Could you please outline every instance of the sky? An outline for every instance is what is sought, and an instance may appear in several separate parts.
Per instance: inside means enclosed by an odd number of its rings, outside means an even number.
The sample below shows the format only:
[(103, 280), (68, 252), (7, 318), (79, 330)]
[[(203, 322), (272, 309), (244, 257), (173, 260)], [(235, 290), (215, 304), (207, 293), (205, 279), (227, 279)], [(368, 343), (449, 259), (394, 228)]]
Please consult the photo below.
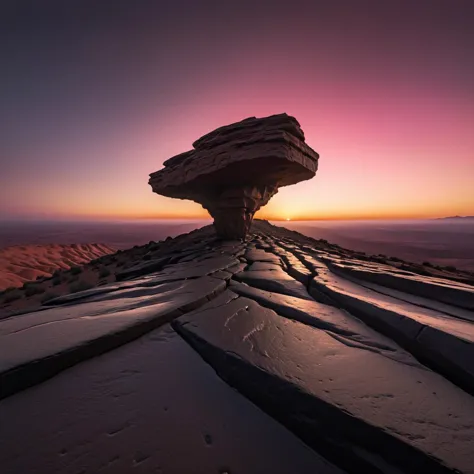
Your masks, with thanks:
[(250, 117), (286, 112), (299, 120), (308, 144), (321, 155), (316, 178), (282, 189), (257, 216), (270, 219), (349, 219), (438, 217), (452, 215), (474, 215), (474, 4), (472, 0), (419, 0), (237, 1), (180, 0), (132, 1), (41, 1), (5, 0), (0, 15), (0, 219), (20, 218), (103, 219), (128, 218), (200, 218), (207, 215), (199, 204), (155, 195), (147, 183), (149, 174), (161, 168), (167, 158), (190, 149), (193, 141), (214, 128)]

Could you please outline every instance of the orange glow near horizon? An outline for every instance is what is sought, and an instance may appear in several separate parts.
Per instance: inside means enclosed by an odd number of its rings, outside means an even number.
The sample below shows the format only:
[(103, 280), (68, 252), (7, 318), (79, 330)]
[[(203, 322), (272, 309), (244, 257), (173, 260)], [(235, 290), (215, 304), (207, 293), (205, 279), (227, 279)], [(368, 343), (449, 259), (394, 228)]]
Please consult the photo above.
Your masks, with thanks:
[[(277, 201), (277, 197), (273, 198), (276, 202), (271, 202), (255, 214), (255, 218), (273, 221), (304, 221), (323, 220), (327, 221), (342, 220), (378, 220), (391, 219), (395, 220), (408, 219), (427, 219), (458, 215), (473, 215), (473, 209), (469, 202), (464, 207), (463, 204), (450, 206), (449, 203), (440, 203), (437, 207), (430, 209), (424, 208), (423, 203), (417, 205), (411, 205), (404, 212), (396, 206), (390, 206), (380, 209), (375, 205), (363, 212), (357, 205), (347, 206), (345, 212), (337, 208), (320, 209), (319, 212), (314, 212), (309, 205), (307, 209), (299, 205), (298, 197), (294, 198), (294, 203), (285, 202), (282, 195), (281, 202)], [(54, 215), (63, 218), (67, 217), (79, 219), (108, 220), (161, 220), (192, 220), (211, 219), (209, 213), (197, 203), (186, 201), (178, 201), (178, 205), (174, 202), (169, 203), (167, 198), (160, 196), (155, 196), (156, 200), (161, 201), (164, 205), (151, 207), (149, 212), (124, 212), (124, 208), (109, 208), (105, 209), (95, 205), (89, 209), (81, 209), (78, 213), (64, 212), (55, 213)], [(161, 212), (153, 208), (162, 208)]]

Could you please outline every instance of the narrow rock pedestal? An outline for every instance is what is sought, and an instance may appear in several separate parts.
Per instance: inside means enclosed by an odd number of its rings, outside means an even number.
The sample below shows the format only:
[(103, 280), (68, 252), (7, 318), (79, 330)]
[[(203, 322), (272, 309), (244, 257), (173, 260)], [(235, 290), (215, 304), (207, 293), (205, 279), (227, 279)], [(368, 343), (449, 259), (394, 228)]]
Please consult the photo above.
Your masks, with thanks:
[(268, 203), (271, 198), (277, 191), (277, 186), (247, 186), (239, 187), (223, 190), (219, 196), (203, 201), (202, 205), (210, 214), (214, 219), (214, 225), (217, 235), (221, 238), (227, 240), (239, 239), (244, 240), (251, 226), (255, 212)]

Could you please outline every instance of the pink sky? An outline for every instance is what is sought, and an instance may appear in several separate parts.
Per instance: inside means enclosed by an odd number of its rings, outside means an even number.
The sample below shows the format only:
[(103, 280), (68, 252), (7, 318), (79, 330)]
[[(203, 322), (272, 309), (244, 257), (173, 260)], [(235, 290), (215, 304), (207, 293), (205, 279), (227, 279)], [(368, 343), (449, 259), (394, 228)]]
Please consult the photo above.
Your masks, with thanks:
[[(259, 117), (284, 112), (296, 117), (305, 132), (307, 143), (320, 154), (320, 167), (315, 179), (282, 189), (258, 215), (270, 219), (311, 219), (431, 217), (474, 214), (474, 109), (472, 35), (461, 10), (452, 12), (447, 1), (442, 11), (416, 10), (405, 18), (393, 18), (393, 10), (379, 9), (371, 19), (355, 7), (340, 15), (338, 10), (308, 10), (286, 16), (283, 10), (260, 27), (257, 16), (248, 24), (249, 32), (244, 32), (238, 18), (226, 29), (221, 24), (202, 26), (200, 33), (172, 31), (166, 41), (148, 24), (137, 23), (146, 33), (123, 38), (110, 26), (110, 33), (91, 37), (89, 55), (81, 55), (72, 66), (51, 57), (38, 69), (35, 84), (39, 92), (21, 110), (16, 104), (6, 154), (5, 181), (0, 192), (2, 216), (133, 218), (152, 217), (203, 217), (207, 213), (195, 203), (170, 199), (153, 194), (147, 183), (148, 174), (159, 169), (165, 159), (189, 149), (196, 138), (219, 126), (253, 116)], [(54, 100), (48, 102), (49, 74), (56, 67), (65, 74), (54, 77)], [(116, 77), (117, 94), (105, 100), (102, 88), (107, 92)], [(56, 97), (64, 76), (64, 97)], [(189, 20), (193, 26), (200, 25), (198, 20)]]

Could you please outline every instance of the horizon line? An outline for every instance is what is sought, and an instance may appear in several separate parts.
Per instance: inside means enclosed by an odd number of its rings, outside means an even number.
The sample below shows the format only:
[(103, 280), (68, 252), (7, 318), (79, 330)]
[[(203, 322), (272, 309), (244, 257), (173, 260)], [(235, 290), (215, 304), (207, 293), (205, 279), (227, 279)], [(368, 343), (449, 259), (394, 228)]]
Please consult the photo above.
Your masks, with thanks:
[[(108, 222), (127, 221), (212, 221), (212, 216), (161, 216), (95, 216), (0, 216), (0, 221), (6, 222), (11, 221), (20, 221), (24, 222), (33, 221), (58, 222), (99, 222), (104, 221)], [(256, 220), (261, 220), (279, 222), (316, 222), (320, 221), (324, 222), (339, 221), (362, 221), (401, 220), (433, 220), (453, 218), (466, 218), (473, 217), (474, 213), (467, 215), (419, 216), (375, 216), (338, 217), (288, 218), (266, 217), (257, 217)]]

